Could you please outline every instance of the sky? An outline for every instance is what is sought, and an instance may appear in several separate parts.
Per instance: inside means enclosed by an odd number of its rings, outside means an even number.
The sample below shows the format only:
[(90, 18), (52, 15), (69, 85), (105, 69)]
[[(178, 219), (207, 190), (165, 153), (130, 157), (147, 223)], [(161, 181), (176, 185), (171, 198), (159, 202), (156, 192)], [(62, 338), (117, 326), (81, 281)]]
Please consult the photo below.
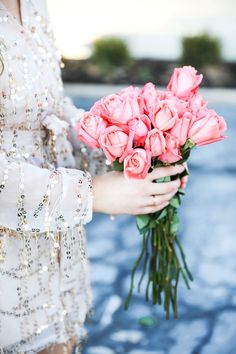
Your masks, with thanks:
[(181, 38), (186, 35), (193, 35), (206, 32), (220, 38), (222, 45), (224, 59), (228, 61), (236, 61), (236, 0), (121, 0), (117, 1), (107, 0), (47, 0), (51, 19), (59, 47), (64, 57), (73, 58), (86, 58), (90, 53), (92, 40), (104, 36), (115, 35), (126, 39), (132, 53), (136, 57), (143, 57), (167, 59), (174, 59), (180, 55), (181, 47)]

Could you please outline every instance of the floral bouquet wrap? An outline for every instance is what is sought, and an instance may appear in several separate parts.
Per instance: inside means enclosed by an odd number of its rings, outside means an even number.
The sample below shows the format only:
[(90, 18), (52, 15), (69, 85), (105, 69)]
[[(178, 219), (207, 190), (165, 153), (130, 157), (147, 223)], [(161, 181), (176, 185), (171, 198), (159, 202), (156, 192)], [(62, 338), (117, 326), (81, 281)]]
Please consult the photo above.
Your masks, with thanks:
[[(191, 150), (195, 147), (215, 142), (223, 139), (222, 133), (226, 130), (226, 124), (223, 118), (213, 110), (207, 108), (207, 104), (198, 92), (202, 78), (191, 65), (180, 68), (176, 68), (165, 91), (158, 90), (152, 83), (146, 83), (142, 89), (130, 86), (117, 93), (102, 98), (93, 105), (89, 112), (84, 113), (77, 127), (78, 137), (92, 148), (101, 148), (104, 152), (108, 161), (113, 164), (114, 171), (123, 171), (126, 178), (137, 178), (142, 179), (155, 168), (177, 164), (183, 164), (189, 158)], [(132, 269), (130, 290), (125, 303), (125, 308), (128, 308), (133, 292), (136, 271), (142, 267), (138, 284), (139, 292), (142, 281), (146, 280), (145, 293), (146, 301), (151, 300), (153, 304), (163, 304), (167, 320), (170, 316), (170, 312), (172, 309), (175, 319), (178, 315), (177, 306), (177, 289), (180, 275), (188, 288), (192, 277), (187, 265), (184, 252), (177, 235), (179, 220), (177, 212), (184, 191), (180, 188), (177, 193), (166, 207), (160, 211), (152, 214), (136, 216), (137, 226), (142, 238), (142, 244), (141, 251)], [(157, 183), (173, 180), (183, 175), (156, 180)]]

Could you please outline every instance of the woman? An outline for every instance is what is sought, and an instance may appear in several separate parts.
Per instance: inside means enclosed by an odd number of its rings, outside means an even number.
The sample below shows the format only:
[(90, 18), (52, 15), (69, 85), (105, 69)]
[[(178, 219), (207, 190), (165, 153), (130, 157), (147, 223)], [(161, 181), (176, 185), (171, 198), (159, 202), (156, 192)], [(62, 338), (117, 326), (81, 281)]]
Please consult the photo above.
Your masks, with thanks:
[(155, 212), (164, 208), (180, 186), (180, 180), (167, 183), (153, 183), (154, 179), (183, 172), (184, 166), (160, 168), (155, 170), (144, 180), (126, 180), (121, 173), (110, 172), (91, 178), (89, 173), (78, 170), (67, 134), (73, 120), (79, 119), (81, 110), (75, 108), (69, 99), (64, 96), (59, 64), (60, 58), (54, 46), (54, 40), (50, 27), (45, 1), (41, 0), (0, 0), (0, 7), (0, 252), (0, 348), (2, 353), (71, 353), (74, 345), (79, 343), (84, 334), (83, 324), (86, 316), (91, 308), (91, 299), (85, 237), (83, 225), (91, 220), (93, 211), (111, 214), (143, 214)]

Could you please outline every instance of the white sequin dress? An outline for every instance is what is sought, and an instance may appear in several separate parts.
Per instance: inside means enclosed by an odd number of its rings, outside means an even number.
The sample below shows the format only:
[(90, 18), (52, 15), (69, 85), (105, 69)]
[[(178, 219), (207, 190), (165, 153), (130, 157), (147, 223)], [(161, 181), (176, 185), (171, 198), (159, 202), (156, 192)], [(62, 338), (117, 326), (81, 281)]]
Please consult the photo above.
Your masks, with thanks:
[(84, 332), (83, 325), (87, 314), (91, 307), (91, 296), (88, 271), (84, 225), (92, 219), (92, 195), (90, 174), (76, 168), (72, 147), (67, 135), (73, 120), (79, 119), (81, 110), (75, 108), (69, 98), (64, 96), (60, 72), (60, 56), (55, 48), (53, 36), (48, 19), (46, 4), (44, 0), (21, 0), (21, 8), (22, 26), (17, 22), (0, 1), (0, 353), (34, 353), (52, 344), (65, 343), (72, 337), (76, 336), (80, 340)]

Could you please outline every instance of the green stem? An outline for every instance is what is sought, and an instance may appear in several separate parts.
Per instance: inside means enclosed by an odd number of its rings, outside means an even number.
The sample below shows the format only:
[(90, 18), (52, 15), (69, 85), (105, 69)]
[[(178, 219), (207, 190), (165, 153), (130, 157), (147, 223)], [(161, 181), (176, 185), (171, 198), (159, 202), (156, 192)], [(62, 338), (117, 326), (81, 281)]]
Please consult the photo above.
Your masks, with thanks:
[(130, 289), (127, 298), (125, 302), (125, 310), (129, 310), (128, 309), (132, 295), (133, 295), (134, 283), (134, 279), (136, 271), (142, 259), (145, 249), (144, 247), (145, 243), (145, 234), (143, 234), (143, 243), (141, 252), (138, 258), (135, 263), (131, 272), (131, 276)]
[(190, 289), (190, 287), (187, 275), (185, 273), (185, 269), (182, 268), (184, 267), (182, 267), (177, 254), (175, 248), (174, 251), (175, 256), (178, 266), (183, 278), (187, 288)]
[(177, 320), (178, 316), (177, 300), (177, 291), (179, 279), (180, 273), (180, 269), (178, 268), (176, 277), (176, 281), (174, 287), (174, 292), (173, 301), (173, 305), (172, 303), (174, 314), (174, 318), (176, 318)]
[(162, 229), (162, 225), (160, 223), (159, 228), (158, 226), (156, 230), (157, 232), (157, 246), (158, 244), (157, 251), (157, 270), (156, 274), (157, 288), (157, 295), (158, 303), (161, 305), (162, 302), (161, 295), (163, 288), (162, 283), (163, 285), (162, 272), (162, 262), (165, 262), (165, 258), (164, 257), (165, 253), (165, 249), (161, 246), (162, 234), (163, 233)]
[(153, 253), (152, 260), (152, 268), (153, 272), (152, 287), (152, 303), (155, 304), (156, 304), (158, 299), (157, 286), (158, 288), (157, 279), (157, 232), (156, 228), (152, 230), (152, 255)]
[(166, 315), (166, 319), (169, 319), (172, 311), (174, 318), (178, 318), (177, 295), (178, 285), (181, 274), (188, 289), (189, 287), (189, 280), (193, 280), (192, 274), (188, 268), (183, 250), (181, 244), (176, 235), (178, 227), (177, 208), (172, 205), (166, 206), (166, 214), (162, 215), (159, 220), (157, 215), (153, 216), (153, 220), (151, 215), (149, 215), (151, 221), (157, 222), (155, 228), (151, 228), (143, 234), (142, 249), (140, 254), (133, 267), (131, 274), (131, 278), (130, 289), (125, 304), (125, 309), (127, 310), (129, 306), (131, 298), (133, 294), (135, 274), (141, 262), (143, 267), (141, 275), (138, 284), (138, 291), (140, 292), (142, 284), (147, 272), (147, 280), (145, 292), (146, 301), (152, 300), (153, 304), (160, 303), (158, 304), (163, 304)]
[(193, 281), (193, 277), (187, 265), (186, 258), (182, 247), (180, 242), (176, 236), (176, 243), (179, 249), (182, 261), (183, 261), (184, 267), (186, 271), (186, 273), (187, 273), (190, 280)]
[(145, 253), (144, 260), (143, 269), (140, 279), (138, 283), (138, 291), (139, 293), (141, 289), (141, 285), (144, 277), (146, 273), (148, 258), (149, 258), (148, 245), (149, 235), (149, 231), (146, 235), (145, 233), (145, 240), (144, 247)]

